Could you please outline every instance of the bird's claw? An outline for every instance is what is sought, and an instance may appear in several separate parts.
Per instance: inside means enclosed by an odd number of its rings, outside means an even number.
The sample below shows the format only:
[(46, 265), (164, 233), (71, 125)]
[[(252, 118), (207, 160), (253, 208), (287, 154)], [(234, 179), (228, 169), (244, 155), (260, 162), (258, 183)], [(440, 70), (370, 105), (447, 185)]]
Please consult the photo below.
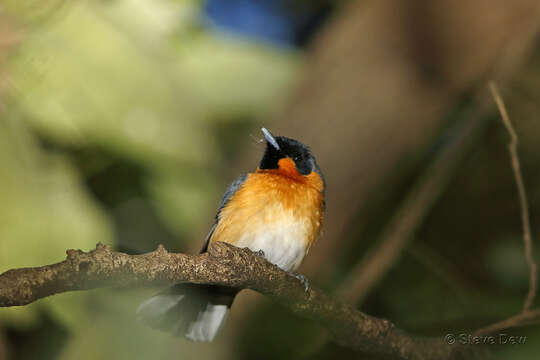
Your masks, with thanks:
[(304, 276), (300, 274), (291, 273), (291, 275), (298, 279), (304, 286), (304, 290), (306, 293), (309, 289), (310, 283), (309, 285), (309, 280)]
[(257, 250), (259, 251), (255, 251), (254, 254), (260, 257), (263, 257), (264, 259), (265, 254), (263, 250)]

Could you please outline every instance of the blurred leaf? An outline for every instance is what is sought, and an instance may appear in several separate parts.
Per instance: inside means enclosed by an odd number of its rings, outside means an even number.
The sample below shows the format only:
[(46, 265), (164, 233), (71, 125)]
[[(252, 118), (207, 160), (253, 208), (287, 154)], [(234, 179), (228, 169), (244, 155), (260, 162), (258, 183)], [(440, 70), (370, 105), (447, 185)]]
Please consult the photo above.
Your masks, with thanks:
[[(82, 1), (73, 5), (66, 16), (30, 34), (17, 54), (12, 60), (13, 82), (20, 95), (17, 99), (20, 105), (30, 115), (27, 119), (42, 132), (63, 142), (76, 144), (95, 143), (132, 157), (150, 162), (159, 157), (189, 160), (207, 157), (195, 144), (202, 141), (202, 132), (188, 122), (177, 120), (191, 115), (190, 105), (182, 102), (169, 76), (158, 60), (160, 55), (151, 49), (141, 46), (137, 39), (128, 36), (97, 7), (93, 7)], [(130, 13), (129, 2), (121, 2), (127, 5), (124, 11)]]
[(146, 182), (146, 185), (152, 200), (152, 204), (156, 211), (164, 221), (168, 223), (170, 228), (175, 230), (177, 234), (189, 234), (191, 230), (199, 228), (204, 224), (211, 224), (214, 215), (217, 210), (218, 203), (214, 200), (220, 197), (220, 190), (215, 187), (216, 181), (211, 177), (212, 173), (193, 170), (191, 171), (173, 171), (157, 173)]
[[(216, 121), (224, 122), (235, 121), (240, 116), (251, 121), (266, 115), (284, 100), (299, 65), (298, 56), (292, 51), (283, 51), (213, 34), (193, 31), (198, 21), (197, 1), (165, 1), (119, 0), (108, 2), (72, 2), (61, 16), (36, 28), (30, 27), (17, 53), (10, 60), (12, 95), (25, 120), (41, 134), (54, 142), (77, 148), (86, 147), (101, 148), (142, 165), (149, 170), (148, 190), (151, 201), (166, 224), (180, 236), (185, 235), (185, 227), (197, 228), (208, 222), (208, 213), (213, 214), (215, 208), (208, 203), (217, 197), (207, 190), (222, 182), (210, 179), (215, 164), (231, 161), (224, 158), (209, 128)], [(193, 181), (193, 170), (200, 174), (203, 168), (207, 174)]]
[(194, 99), (204, 99), (205, 105), (198, 110), (211, 117), (218, 115), (223, 118), (226, 113), (239, 115), (254, 114), (262, 115), (272, 110), (276, 111), (279, 104), (283, 103), (292, 84), (300, 64), (297, 54), (290, 52), (281, 52), (271, 48), (257, 44), (217, 35), (213, 36), (200, 35), (197, 40), (183, 45), (177, 66), (185, 81), (191, 84), (190, 91)]
[[(15, 267), (37, 266), (62, 261), (65, 257), (65, 250), (69, 248), (91, 249), (98, 242), (110, 243), (112, 239), (110, 224), (99, 208), (84, 190), (76, 173), (68, 161), (60, 156), (47, 155), (41, 152), (32, 137), (22, 123), (14, 120), (5, 119), (0, 122), (0, 196), (2, 203), (0, 210), (0, 272)], [(33, 319), (37, 306), (20, 309), (1, 309), (0, 317), (16, 325), (28, 324)], [(72, 310), (57, 303), (53, 305), (58, 313), (66, 317), (74, 316)], [(78, 308), (85, 305), (76, 302)]]
[(168, 1), (144, 2), (136, 0), (125, 0), (109, 3), (94, 3), (76, 2), (63, 17), (36, 31), (31, 31), (11, 63), (12, 81), (19, 105), (29, 113), (28, 120), (43, 133), (65, 143), (76, 144), (95, 143), (153, 166), (167, 160), (194, 162), (207, 162), (215, 151), (214, 144), (201, 120), (215, 117), (224, 118), (225, 112), (241, 110), (255, 115), (273, 108), (277, 101), (284, 98), (284, 90), (290, 86), (296, 63), (291, 53), (282, 53), (265, 47), (204, 35), (183, 38), (177, 48), (172, 46), (173, 38), (169, 35), (180, 27), (175, 25), (182, 19), (173, 17), (178, 6)]

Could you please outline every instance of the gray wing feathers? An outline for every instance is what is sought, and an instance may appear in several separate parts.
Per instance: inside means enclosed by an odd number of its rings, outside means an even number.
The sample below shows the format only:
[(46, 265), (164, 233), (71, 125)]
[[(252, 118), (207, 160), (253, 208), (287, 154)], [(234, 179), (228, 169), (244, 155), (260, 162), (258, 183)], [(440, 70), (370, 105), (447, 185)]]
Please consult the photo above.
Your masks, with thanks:
[(220, 214), (222, 209), (226, 206), (233, 196), (242, 186), (245, 182), (247, 178), (248, 174), (241, 174), (236, 180), (232, 182), (226, 190), (219, 205), (215, 220), (205, 240), (205, 242), (201, 252), (202, 253), (206, 252), (207, 250), (210, 239), (218, 223)]

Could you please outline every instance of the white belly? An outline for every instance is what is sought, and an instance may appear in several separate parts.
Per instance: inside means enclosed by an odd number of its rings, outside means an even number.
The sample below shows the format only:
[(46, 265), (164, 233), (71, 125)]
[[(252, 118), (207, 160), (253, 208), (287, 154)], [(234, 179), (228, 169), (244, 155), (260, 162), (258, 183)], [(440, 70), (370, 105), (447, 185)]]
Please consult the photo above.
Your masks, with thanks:
[(293, 220), (292, 218), (288, 221), (280, 221), (278, 226), (274, 224), (267, 224), (256, 227), (257, 230), (245, 234), (234, 244), (239, 247), (246, 247), (253, 251), (263, 250), (265, 259), (275, 264), (285, 271), (291, 271), (297, 269), (306, 254), (307, 248), (307, 237), (308, 225), (306, 221), (298, 220)]

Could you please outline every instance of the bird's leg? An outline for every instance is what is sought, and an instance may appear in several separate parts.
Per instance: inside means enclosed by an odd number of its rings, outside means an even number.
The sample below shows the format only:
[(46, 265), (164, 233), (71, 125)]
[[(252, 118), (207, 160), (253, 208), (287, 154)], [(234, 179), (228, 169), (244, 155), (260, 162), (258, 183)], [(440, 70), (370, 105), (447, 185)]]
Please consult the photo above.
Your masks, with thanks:
[(289, 272), (290, 275), (293, 276), (299, 280), (304, 286), (305, 293), (306, 292), (309, 290), (310, 283), (309, 285), (309, 280), (304, 276), (303, 275), (292, 272)]

